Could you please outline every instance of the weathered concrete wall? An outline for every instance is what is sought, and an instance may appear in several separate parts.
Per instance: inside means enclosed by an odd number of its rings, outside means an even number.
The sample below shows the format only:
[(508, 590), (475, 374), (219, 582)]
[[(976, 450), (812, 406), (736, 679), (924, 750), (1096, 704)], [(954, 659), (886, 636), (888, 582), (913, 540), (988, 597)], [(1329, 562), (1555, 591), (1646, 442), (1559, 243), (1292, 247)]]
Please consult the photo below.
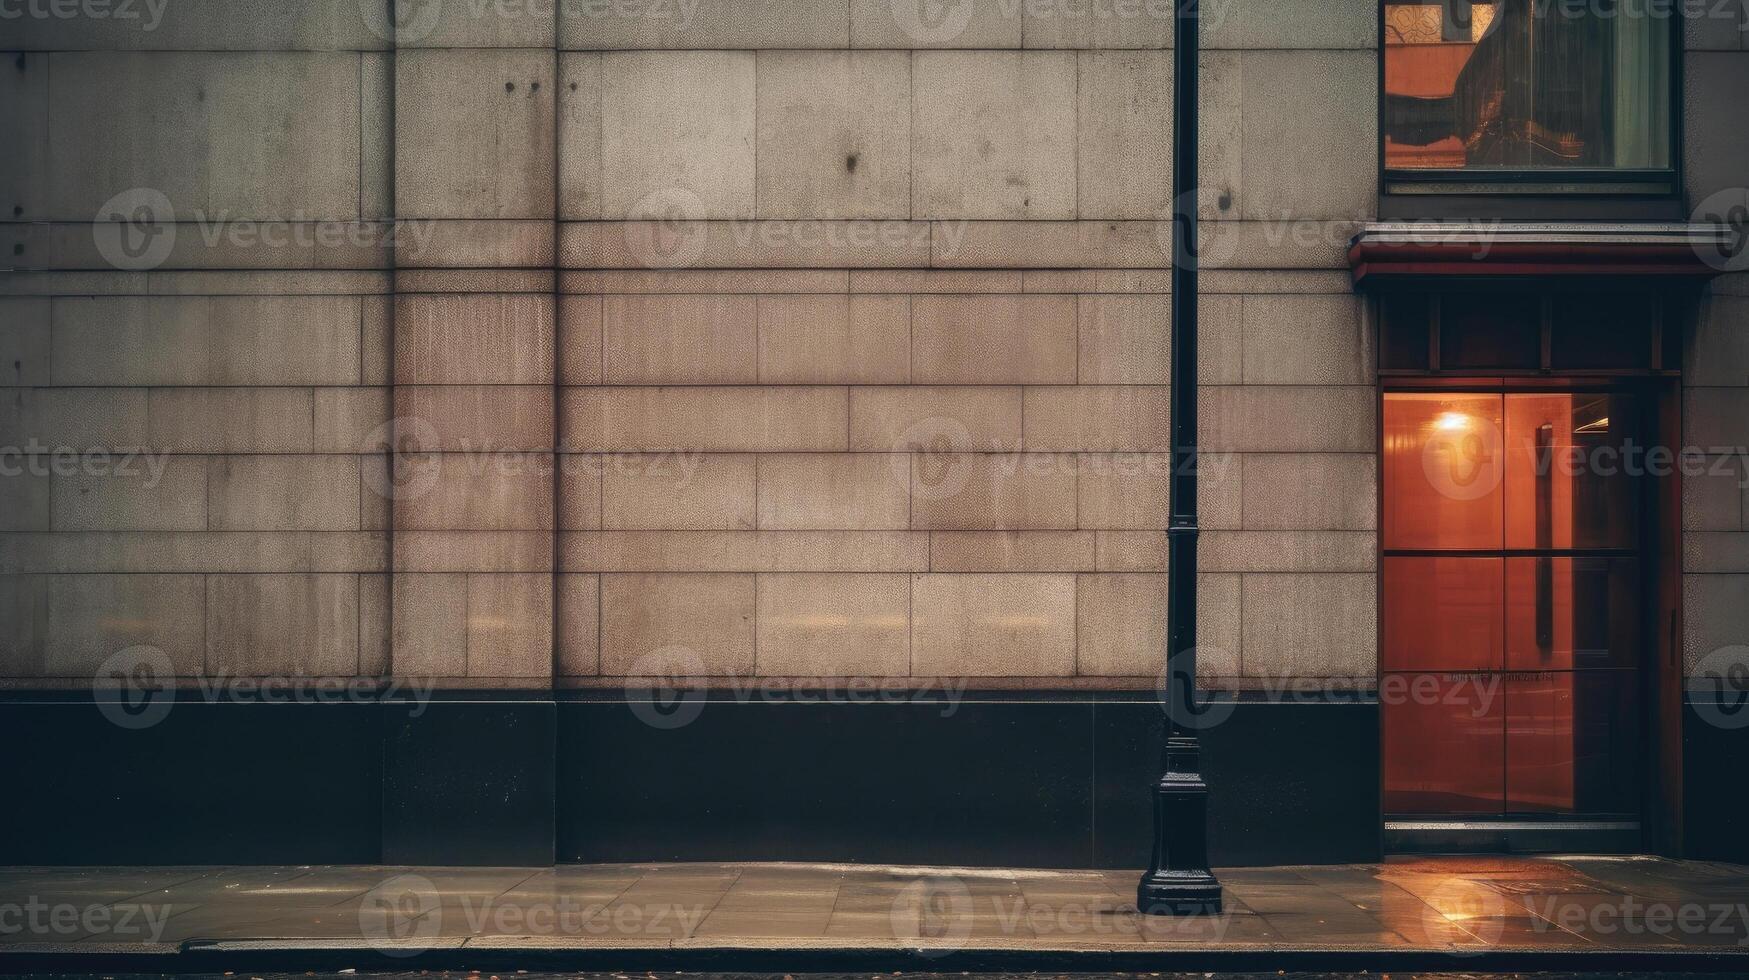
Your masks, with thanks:
[[(857, 1), (848, 6), (751, 4), (753, 21), (700, 19), (687, 31), (580, 22), (560, 34), (570, 46), (609, 49), (562, 58), (561, 217), (560, 242), (561, 284), (560, 448), (600, 462), (567, 468), (567, 499), (599, 502), (561, 512), (561, 674), (613, 676), (664, 665), (669, 647), (688, 649), (705, 673), (774, 676), (975, 676), (988, 685), (1145, 684), (1156, 671), (1164, 611), (1167, 354), (1171, 117), (1170, 5), (1127, 21), (980, 1), (934, 28), (899, 22), (906, 6)], [(1341, 245), (1350, 223), (1373, 213), (1373, 11), (1357, 3), (1329, 15), (1237, 7), (1210, 28), (1205, 119), (1210, 263), (1204, 334), (1204, 437), (1211, 451), (1202, 550), (1205, 674), (1367, 677), (1374, 672), (1374, 404), (1363, 304), (1349, 293)], [(669, 271), (589, 271), (653, 263)], [(655, 230), (622, 221), (670, 218)], [(572, 347), (601, 357), (575, 364)]]
[[(23, 21), (0, 101), (2, 247), (25, 272), (0, 279), (0, 351), (8, 368), (0, 445), (165, 452), (161, 479), (53, 473), (0, 479), (5, 674), (82, 679), (120, 646), (150, 642), (187, 672), (410, 675), (484, 686), (606, 683), (638, 671), (692, 669), (711, 675), (949, 677), (1040, 687), (1151, 684), (1163, 629), (1171, 114), (1170, 6), (972, 2), (933, 22), (889, 0), (705, 0), (690, 6), (409, 5), (396, 44), (383, 11), (351, 0), (245, 3), (173, 4), (152, 32), (92, 21)], [(1218, 678), (1371, 677), (1375, 672), (1376, 425), (1369, 315), (1348, 286), (1343, 243), (1376, 203), (1376, 10), (1371, 2), (1211, 4), (1204, 56), (1203, 671)], [(1740, 33), (1692, 33), (1687, 164), (1693, 193), (1742, 183), (1743, 127), (1718, 123), (1749, 79)], [(1742, 494), (1690, 489), (1689, 650), (1742, 631)], [(1692, 345), (1689, 429), (1749, 418), (1739, 325), (1749, 311), (1740, 282), (1721, 281)], [(182, 224), (152, 265), (118, 269), (109, 257), (136, 187), (160, 191)]]
[[(1086, 9), (978, 2), (937, 24), (886, 3), (710, 2), (623, 15), (453, 4), (405, 10), (398, 45), (370, 8), (338, 0), (300, 10), (177, 6), (150, 32), (80, 20), (27, 23), (1, 127), (19, 136), (6, 190), (32, 224), (6, 228), (25, 267), (72, 270), (9, 277), (6, 334), (21, 356), (4, 418), (8, 442), (169, 451), (158, 482), (52, 475), (8, 479), (9, 674), (76, 678), (128, 642), (166, 646), (180, 670), (420, 675), (522, 685), (693, 666), (716, 676), (981, 676), (993, 683), (1146, 683), (1162, 626), (1171, 63), (1169, 4), (1108, 16)], [(1230, 8), (1209, 24), (1207, 131), (1209, 250), (1206, 280), (1205, 672), (1365, 677), (1373, 671), (1373, 407), (1362, 304), (1347, 292), (1336, 220), (1366, 218), (1372, 206), (1372, 11), (1356, 3), (1334, 13)], [(145, 272), (109, 268), (88, 222), (113, 195), (138, 186), (162, 191), (184, 222), (168, 256)], [(213, 221), (363, 222), (414, 218), (412, 231), (329, 244), (212, 236)], [(1282, 494), (1290, 481), (1331, 492)]]
[[(1684, 356), (1684, 436), (1686, 444), (1712, 452), (1704, 475), (1684, 477), (1684, 658), (1690, 676), (1731, 676), (1744, 660), (1740, 648), (1749, 641), (1749, 529), (1749, 505), (1746, 501), (1749, 459), (1730, 448), (1749, 446), (1749, 274), (1741, 272), (1715, 279), (1704, 299)], [(1749, 205), (1749, 138), (1740, 97), (1749, 85), (1749, 13), (1744, 14), (1734, 32), (1723, 18), (1696, 22), (1688, 32), (1685, 68), (1685, 175), (1692, 207), (1725, 215), (1730, 205)]]
[[(368, 440), (389, 412), (391, 286), (382, 234), (368, 223), (390, 214), (386, 42), (367, 31), (357, 4), (225, 3), (133, 6), (141, 19), (21, 16), (7, 20), (9, 55), (0, 110), (5, 253), (16, 270), (0, 278), (0, 356), (6, 371), (0, 442), (9, 452), (0, 485), (0, 637), (6, 676), (88, 683), (108, 657), (136, 643), (160, 648), (181, 675), (376, 675), (388, 670), (388, 506), (375, 492), (385, 457)], [(133, 218), (138, 207), (175, 222), (119, 251), (118, 216)]]

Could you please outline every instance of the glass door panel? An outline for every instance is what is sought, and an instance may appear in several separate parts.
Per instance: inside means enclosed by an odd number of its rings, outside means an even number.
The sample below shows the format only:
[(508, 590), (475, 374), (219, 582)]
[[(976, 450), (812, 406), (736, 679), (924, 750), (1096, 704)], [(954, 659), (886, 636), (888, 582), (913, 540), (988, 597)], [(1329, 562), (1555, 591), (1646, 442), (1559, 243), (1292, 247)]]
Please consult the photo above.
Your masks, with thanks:
[(1502, 494), (1502, 398), (1498, 395), (1395, 393), (1387, 395), (1384, 425), (1384, 478), (1391, 491), (1385, 496), (1383, 538), (1386, 549), (1500, 549), (1503, 537)]
[(1572, 670), (1635, 666), (1640, 639), (1638, 559), (1623, 557), (1516, 557), (1506, 559), (1505, 668), (1514, 671)]
[(1639, 421), (1633, 396), (1621, 393), (1413, 393), (1387, 393), (1384, 402), (1381, 653), (1386, 809), (1395, 814), (1622, 814), (1636, 809), (1638, 714), (1634, 680), (1642, 631), (1637, 464), (1632, 458)]
[(1507, 674), (1505, 685), (1505, 811), (1515, 813), (1629, 813), (1636, 809), (1638, 754), (1634, 706), (1635, 687), (1632, 671), (1560, 671)]
[(1384, 807), (1389, 813), (1498, 814), (1504, 807), (1505, 720), (1503, 698), (1488, 695), (1488, 686), (1476, 684), (1477, 675), (1456, 674), (1440, 675), (1396, 675), (1399, 683), (1386, 682), (1384, 694)]
[(1383, 651), (1383, 670), (1484, 671), (1500, 670), (1503, 664), (1503, 559), (1496, 557), (1397, 556), (1384, 558)]
[(1633, 438), (1639, 424), (1633, 397), (1609, 393), (1560, 393), (1505, 396), (1505, 547), (1512, 549), (1627, 549), (1637, 547), (1638, 480), (1633, 476), (1642, 461), (1632, 455), (1646, 448)]

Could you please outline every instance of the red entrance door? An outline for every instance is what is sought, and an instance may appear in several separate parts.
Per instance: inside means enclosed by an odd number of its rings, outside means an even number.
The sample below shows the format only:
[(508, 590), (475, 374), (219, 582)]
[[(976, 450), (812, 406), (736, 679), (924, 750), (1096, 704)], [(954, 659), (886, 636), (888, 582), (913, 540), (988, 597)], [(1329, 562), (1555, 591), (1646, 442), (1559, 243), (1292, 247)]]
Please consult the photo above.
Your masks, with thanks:
[(1552, 393), (1387, 393), (1384, 397), (1381, 690), (1386, 812), (1392, 816), (1627, 815), (1637, 811), (1639, 719), (1636, 684), (1641, 644), (1640, 476), (1645, 448), (1635, 396), (1620, 390)]

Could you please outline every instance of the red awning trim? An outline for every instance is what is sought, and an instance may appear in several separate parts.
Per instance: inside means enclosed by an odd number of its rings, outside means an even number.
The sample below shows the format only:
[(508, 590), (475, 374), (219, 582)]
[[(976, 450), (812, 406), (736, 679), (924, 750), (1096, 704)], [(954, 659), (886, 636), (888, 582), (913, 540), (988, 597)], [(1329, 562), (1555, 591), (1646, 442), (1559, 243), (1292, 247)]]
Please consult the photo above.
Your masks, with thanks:
[(1369, 224), (1351, 240), (1348, 256), (1355, 284), (1404, 276), (1674, 276), (1705, 279), (1727, 272), (1735, 242), (1729, 226), (1704, 224), (1555, 224), (1397, 222)]

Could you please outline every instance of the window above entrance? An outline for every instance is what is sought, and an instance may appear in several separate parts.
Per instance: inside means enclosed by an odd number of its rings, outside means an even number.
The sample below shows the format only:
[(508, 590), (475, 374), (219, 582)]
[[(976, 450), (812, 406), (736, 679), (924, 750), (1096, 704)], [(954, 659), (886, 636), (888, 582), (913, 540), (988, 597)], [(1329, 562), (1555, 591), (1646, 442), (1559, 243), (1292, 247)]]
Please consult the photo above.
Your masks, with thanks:
[(1537, 0), (1384, 0), (1382, 6), (1381, 155), (1387, 186), (1392, 192), (1593, 193), (1604, 191), (1643, 194), (1671, 193), (1676, 188), (1673, 134), (1673, 7), (1625, 0), (1550, 3)]

